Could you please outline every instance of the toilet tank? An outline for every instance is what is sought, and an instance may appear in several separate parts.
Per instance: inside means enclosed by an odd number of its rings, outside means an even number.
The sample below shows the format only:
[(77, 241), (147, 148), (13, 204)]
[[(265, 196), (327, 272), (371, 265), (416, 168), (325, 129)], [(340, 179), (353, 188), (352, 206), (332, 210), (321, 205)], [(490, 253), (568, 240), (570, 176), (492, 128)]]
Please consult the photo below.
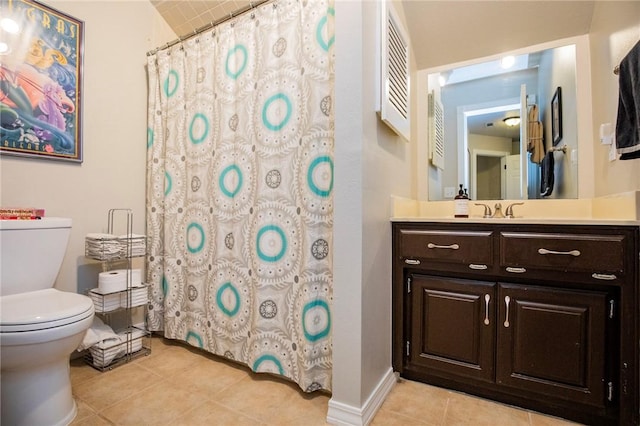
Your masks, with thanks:
[(39, 220), (0, 220), (0, 295), (4, 296), (38, 290), (53, 287), (65, 254), (70, 234), (72, 222), (70, 218), (45, 217)]

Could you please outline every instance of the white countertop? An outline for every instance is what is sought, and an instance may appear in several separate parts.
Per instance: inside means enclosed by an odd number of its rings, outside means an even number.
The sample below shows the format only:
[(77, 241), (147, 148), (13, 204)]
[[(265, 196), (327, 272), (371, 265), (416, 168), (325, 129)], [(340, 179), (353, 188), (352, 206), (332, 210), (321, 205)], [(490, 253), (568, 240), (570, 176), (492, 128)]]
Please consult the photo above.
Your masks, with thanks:
[(492, 223), (507, 224), (532, 224), (543, 225), (548, 224), (571, 225), (606, 225), (629, 226), (640, 226), (640, 221), (630, 220), (605, 219), (585, 218), (517, 218), (486, 218), (480, 217), (456, 218), (452, 217), (395, 217), (391, 218), (391, 222), (414, 222), (418, 223), (422, 222), (441, 223), (477, 223), (488, 224)]

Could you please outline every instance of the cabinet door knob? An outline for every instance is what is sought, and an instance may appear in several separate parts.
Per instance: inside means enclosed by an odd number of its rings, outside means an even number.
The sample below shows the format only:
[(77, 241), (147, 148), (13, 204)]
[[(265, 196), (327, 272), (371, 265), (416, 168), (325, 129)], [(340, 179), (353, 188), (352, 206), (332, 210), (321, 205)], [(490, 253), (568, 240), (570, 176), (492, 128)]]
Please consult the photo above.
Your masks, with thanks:
[(448, 249), (457, 250), (460, 248), (458, 244), (444, 245), (437, 245), (432, 243), (428, 243), (427, 247), (430, 249)]
[(504, 326), (506, 328), (508, 328), (510, 324), (509, 321), (509, 311), (510, 297), (506, 295), (504, 301), (505, 299), (506, 310)]
[(578, 250), (564, 251), (556, 251), (550, 250), (543, 248), (538, 249), (538, 254), (545, 255), (549, 254), (554, 255), (570, 255), (576, 257), (580, 256), (581, 254), (582, 253)]
[(490, 324), (489, 317), (489, 303), (491, 298), (489, 294), (485, 294), (484, 298), (485, 300), (485, 316), (484, 323), (485, 325), (489, 325)]
[(414, 259), (405, 259), (404, 263), (411, 265), (420, 265), (420, 260)]
[(506, 267), (506, 271), (508, 272), (515, 273), (525, 273), (526, 271), (526, 269), (525, 268), (517, 267)]

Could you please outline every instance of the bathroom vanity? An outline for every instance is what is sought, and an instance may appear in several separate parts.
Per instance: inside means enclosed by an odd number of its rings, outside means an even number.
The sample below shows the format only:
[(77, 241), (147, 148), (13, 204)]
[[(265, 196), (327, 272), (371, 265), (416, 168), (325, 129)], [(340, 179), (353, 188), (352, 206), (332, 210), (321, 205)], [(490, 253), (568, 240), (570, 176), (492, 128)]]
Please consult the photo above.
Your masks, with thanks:
[(636, 425), (639, 421), (639, 278), (640, 235), (638, 225), (594, 221), (572, 224), (500, 220), (454, 221), (434, 220), (396, 221), (392, 222), (393, 254), (393, 367), (402, 377), (457, 390), (588, 424)]

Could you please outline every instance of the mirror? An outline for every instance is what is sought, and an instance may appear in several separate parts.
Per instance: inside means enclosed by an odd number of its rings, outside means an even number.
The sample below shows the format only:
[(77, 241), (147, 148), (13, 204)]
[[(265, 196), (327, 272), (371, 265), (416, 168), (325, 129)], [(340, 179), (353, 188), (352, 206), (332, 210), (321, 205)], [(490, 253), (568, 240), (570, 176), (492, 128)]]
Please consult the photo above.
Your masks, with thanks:
[[(572, 44), (547, 49), (520, 53), (516, 55), (432, 71), (428, 70), (427, 85), (429, 99), (429, 141), (430, 147), (429, 186), (429, 201), (451, 199), (456, 195), (460, 183), (468, 189), (470, 198), (479, 200), (561, 198), (578, 198), (578, 167), (577, 158), (578, 134), (576, 91), (576, 45)], [(443, 141), (444, 159), (436, 162), (433, 158), (433, 142), (439, 138)], [(441, 109), (440, 125), (436, 126), (434, 111)], [(557, 102), (556, 93), (561, 93), (561, 102)], [(560, 136), (557, 128), (561, 123)], [(436, 128), (443, 130), (437, 135)]]

